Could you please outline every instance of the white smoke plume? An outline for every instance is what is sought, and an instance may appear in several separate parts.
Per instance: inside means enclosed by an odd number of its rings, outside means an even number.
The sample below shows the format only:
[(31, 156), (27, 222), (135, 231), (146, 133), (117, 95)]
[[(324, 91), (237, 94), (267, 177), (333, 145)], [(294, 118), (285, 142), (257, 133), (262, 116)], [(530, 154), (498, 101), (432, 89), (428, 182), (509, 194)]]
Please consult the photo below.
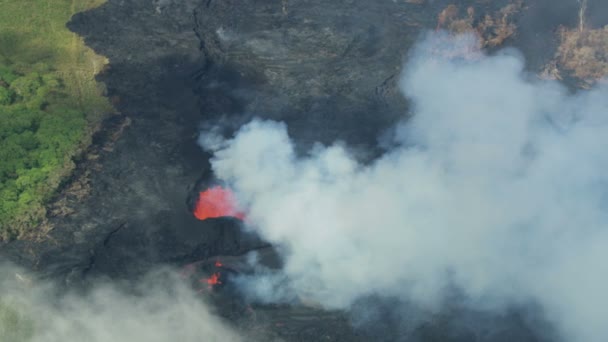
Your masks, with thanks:
[[(476, 50), (475, 38), (464, 36), (454, 40), (435, 34), (416, 46), (401, 76), (401, 89), (413, 106), (413, 117), (395, 128), (395, 148), (370, 164), (362, 165), (340, 144), (318, 148), (303, 157), (297, 156), (283, 123), (257, 120), (245, 125), (211, 160), (215, 175), (232, 186), (248, 215), (249, 224), (267, 240), (281, 247), (285, 261), (283, 272), (295, 294), (333, 308), (347, 308), (360, 297), (374, 294), (396, 296), (430, 309), (439, 309), (448, 288), (458, 288), (474, 306), (492, 310), (529, 302), (539, 304), (566, 341), (608, 341), (608, 296), (605, 289), (608, 282), (608, 95), (606, 86), (572, 95), (556, 82), (539, 80), (524, 71), (524, 61), (516, 51), (505, 51), (489, 57)], [(260, 279), (265, 284), (250, 287), (269, 289), (267, 276)]]
[(99, 284), (85, 294), (72, 292), (59, 295), (54, 284), (48, 281), (37, 281), (25, 275), (24, 271), (5, 265), (0, 265), (0, 342), (131, 342), (204, 341), (233, 342), (242, 341), (239, 335), (214, 315), (207, 305), (174, 274), (170, 272), (161, 272), (143, 279), (140, 285), (130, 289), (123, 288), (115, 284)]

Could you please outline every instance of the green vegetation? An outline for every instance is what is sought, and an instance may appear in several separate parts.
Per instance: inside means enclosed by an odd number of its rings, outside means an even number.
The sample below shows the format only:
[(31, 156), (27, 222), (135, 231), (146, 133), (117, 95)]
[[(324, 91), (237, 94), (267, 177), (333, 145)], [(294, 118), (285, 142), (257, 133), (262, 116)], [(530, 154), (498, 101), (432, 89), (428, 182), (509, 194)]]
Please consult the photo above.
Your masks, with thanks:
[(34, 329), (34, 323), (20, 312), (14, 309), (15, 305), (11, 305), (5, 304), (0, 300), (0, 342), (23, 342), (28, 341), (33, 337)]
[(9, 229), (11, 225), (19, 227), (35, 223), (36, 216), (43, 213), (32, 210), (41, 208), (46, 198), (58, 184), (57, 175), (59, 170), (69, 169), (70, 157), (83, 138), (87, 121), (82, 112), (71, 108), (55, 97), (62, 97), (61, 83), (54, 73), (48, 70), (40, 69), (23, 74), (16, 73), (8, 67), (0, 65), (0, 123), (0, 161), (0, 224), (6, 225), (2, 232), (5, 238), (20, 232)]
[(74, 166), (71, 158), (88, 144), (94, 129), (106, 113), (112, 112), (111, 106), (103, 95), (103, 87), (93, 79), (107, 62), (84, 45), (82, 39), (68, 30), (65, 26), (73, 14), (101, 4), (105, 0), (0, 0), (0, 240), (25, 235), (44, 220), (45, 212), (44, 206), (65, 177), (69, 175)]

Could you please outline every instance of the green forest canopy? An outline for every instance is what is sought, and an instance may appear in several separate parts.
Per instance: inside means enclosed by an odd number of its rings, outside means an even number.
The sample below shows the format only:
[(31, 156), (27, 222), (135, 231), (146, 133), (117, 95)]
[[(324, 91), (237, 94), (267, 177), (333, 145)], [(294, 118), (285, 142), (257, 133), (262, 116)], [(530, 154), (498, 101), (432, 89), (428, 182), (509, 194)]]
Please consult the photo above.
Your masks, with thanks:
[(112, 109), (103, 93), (103, 86), (95, 82), (95, 75), (106, 65), (106, 60), (85, 46), (83, 40), (65, 27), (73, 14), (99, 5), (105, 0), (0, 0), (0, 240), (10, 239), (29, 231), (45, 219), (45, 205), (57, 189), (62, 180), (69, 175), (74, 166), (72, 158), (77, 152), (89, 143), (95, 125)]
[(85, 115), (78, 110), (63, 106), (53, 106), (56, 97), (61, 96), (61, 81), (52, 73), (39, 66), (37, 71), (32, 71), (26, 74), (17, 73), (8, 66), (0, 64), (0, 140), (0, 218), (0, 225), (7, 226), (2, 233), (6, 238), (11, 231), (7, 228), (11, 224), (16, 224), (15, 219), (24, 218), (23, 224), (33, 224), (34, 215), (28, 215), (29, 211), (40, 207), (58, 184), (52, 179), (56, 171), (63, 168), (66, 163), (70, 163), (70, 155), (76, 145), (82, 140), (86, 125)]

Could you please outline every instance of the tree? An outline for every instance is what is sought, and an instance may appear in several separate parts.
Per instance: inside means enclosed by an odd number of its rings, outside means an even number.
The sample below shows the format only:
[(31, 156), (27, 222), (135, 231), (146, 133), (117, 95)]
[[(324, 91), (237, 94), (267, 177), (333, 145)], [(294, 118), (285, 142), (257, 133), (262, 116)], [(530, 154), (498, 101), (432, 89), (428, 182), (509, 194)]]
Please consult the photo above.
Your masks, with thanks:
[(13, 101), (14, 93), (9, 89), (0, 85), (0, 105), (10, 105)]

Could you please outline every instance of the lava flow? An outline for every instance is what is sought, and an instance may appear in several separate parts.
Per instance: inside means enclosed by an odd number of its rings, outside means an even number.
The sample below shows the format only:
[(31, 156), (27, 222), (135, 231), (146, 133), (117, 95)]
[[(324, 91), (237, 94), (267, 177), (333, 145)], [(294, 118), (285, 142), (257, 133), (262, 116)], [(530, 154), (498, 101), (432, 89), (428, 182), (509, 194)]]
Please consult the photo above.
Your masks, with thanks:
[(217, 285), (221, 284), (220, 277), (220, 273), (218, 272), (214, 273), (210, 276), (211, 277), (206, 278), (206, 283), (208, 284), (209, 288), (211, 288), (215, 285)]
[(222, 283), (221, 278), (221, 274), (219, 270), (223, 265), (219, 260), (215, 260), (214, 267), (218, 270), (212, 274), (208, 277), (200, 280), (201, 283), (206, 283), (208, 287), (209, 290), (213, 289), (215, 285), (221, 285)]
[(233, 194), (231, 191), (220, 186), (215, 186), (199, 193), (199, 197), (194, 212), (195, 217), (200, 220), (204, 220), (210, 218), (224, 217), (228, 216), (237, 218), (243, 220), (245, 216), (244, 213), (239, 211), (236, 207), (236, 202)]

